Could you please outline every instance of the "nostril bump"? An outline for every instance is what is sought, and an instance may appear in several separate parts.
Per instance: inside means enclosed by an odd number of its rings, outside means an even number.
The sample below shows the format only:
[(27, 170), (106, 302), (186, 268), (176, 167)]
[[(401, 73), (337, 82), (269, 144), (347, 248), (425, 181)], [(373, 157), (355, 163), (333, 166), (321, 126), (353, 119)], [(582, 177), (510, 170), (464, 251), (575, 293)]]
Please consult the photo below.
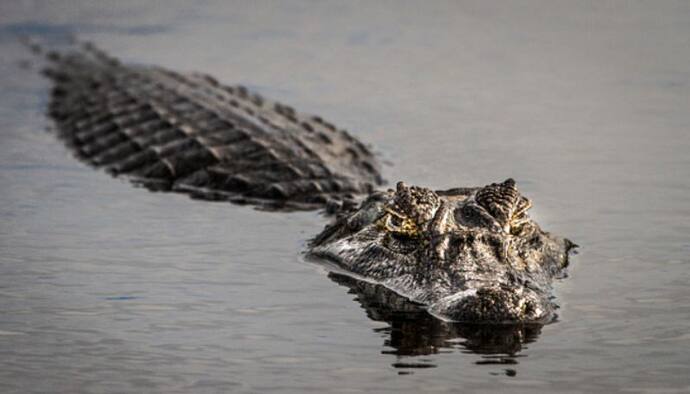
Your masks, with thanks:
[(521, 290), (515, 291), (493, 287), (484, 287), (472, 292), (465, 291), (447, 299), (444, 307), (446, 315), (457, 321), (493, 323), (518, 322), (535, 322), (542, 321), (548, 317), (548, 309), (543, 308), (538, 296), (528, 291)]

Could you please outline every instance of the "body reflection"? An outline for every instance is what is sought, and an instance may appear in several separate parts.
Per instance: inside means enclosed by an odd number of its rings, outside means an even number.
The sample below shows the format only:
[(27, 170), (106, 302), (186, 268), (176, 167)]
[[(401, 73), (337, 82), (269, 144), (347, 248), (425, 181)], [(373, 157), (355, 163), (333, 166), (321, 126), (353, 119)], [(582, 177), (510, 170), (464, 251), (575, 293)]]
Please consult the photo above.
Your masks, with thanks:
[[(482, 355), (476, 364), (496, 364), (509, 365), (516, 364), (524, 345), (535, 341), (540, 334), (542, 325), (538, 324), (496, 325), (484, 324), (480, 325), (449, 323), (433, 317), (420, 306), (396, 294), (383, 286), (355, 279), (343, 274), (332, 272), (328, 275), (334, 282), (349, 288), (351, 294), (355, 294), (358, 301), (372, 320), (386, 322), (390, 326), (375, 330), (386, 335), (384, 346), (389, 348), (382, 353), (400, 356), (424, 356), (457, 349), (469, 353)], [(424, 368), (435, 367), (429, 360), (422, 357), (412, 357), (392, 364), (397, 368)], [(516, 371), (509, 369), (505, 371), (508, 376), (514, 376)]]

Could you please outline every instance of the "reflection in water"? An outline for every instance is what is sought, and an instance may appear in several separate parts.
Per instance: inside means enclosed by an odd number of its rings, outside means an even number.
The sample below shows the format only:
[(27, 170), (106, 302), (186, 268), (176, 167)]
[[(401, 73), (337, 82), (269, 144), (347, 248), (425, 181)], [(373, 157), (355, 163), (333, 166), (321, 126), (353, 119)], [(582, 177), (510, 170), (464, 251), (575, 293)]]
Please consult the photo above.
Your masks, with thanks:
[[(423, 307), (408, 300), (381, 285), (365, 282), (340, 273), (330, 272), (329, 277), (335, 282), (349, 288), (351, 294), (356, 294), (356, 299), (366, 311), (370, 319), (389, 323), (388, 327), (375, 330), (388, 336), (383, 345), (393, 349), (382, 352), (398, 356), (424, 356), (438, 353), (452, 349), (459, 349), (464, 352), (482, 355), (476, 364), (494, 364), (513, 365), (518, 363), (517, 359), (524, 345), (535, 341), (540, 334), (542, 325), (537, 324), (501, 325), (480, 325), (449, 323), (438, 319), (427, 313)], [(415, 357), (413, 362), (400, 360), (392, 365), (397, 368), (428, 368), (436, 366), (422, 357)], [(505, 372), (507, 376), (514, 376), (516, 371), (508, 368)]]
[[(382, 2), (154, 2), (73, 0), (68, 2), (0, 1), (0, 312), (0, 393), (93, 392), (111, 393), (266, 392), (483, 392), (551, 393), (555, 389), (574, 392), (689, 392), (690, 260), (690, 137), (689, 2), (480, 2)], [(587, 245), (567, 282), (556, 287), (564, 306), (557, 329), (546, 328), (534, 347), (539, 328), (510, 335), (482, 334), (448, 327), (418, 311), (392, 313), (373, 297), (359, 296), (382, 338), (339, 309), (345, 289), (332, 290), (321, 274), (295, 258), (302, 241), (324, 227), (323, 219), (314, 214), (275, 215), (221, 204), (191, 203), (181, 196), (151, 196), (78, 165), (52, 137), (43, 133), (47, 83), (34, 72), (17, 71), (16, 62), (29, 56), (14, 36), (27, 33), (60, 46), (65, 28), (132, 61), (211, 73), (224, 82), (261, 83), (261, 93), (332, 119), (376, 147), (395, 165), (386, 168), (387, 178), (443, 188), (514, 176), (540, 206), (534, 215), (554, 232), (568, 235)], [(395, 371), (418, 374), (414, 379), (390, 377), (393, 363), (438, 365), (424, 370), (402, 368)], [(518, 374), (517, 379), (491, 378), (492, 373)], [(132, 300), (105, 299), (136, 295)]]

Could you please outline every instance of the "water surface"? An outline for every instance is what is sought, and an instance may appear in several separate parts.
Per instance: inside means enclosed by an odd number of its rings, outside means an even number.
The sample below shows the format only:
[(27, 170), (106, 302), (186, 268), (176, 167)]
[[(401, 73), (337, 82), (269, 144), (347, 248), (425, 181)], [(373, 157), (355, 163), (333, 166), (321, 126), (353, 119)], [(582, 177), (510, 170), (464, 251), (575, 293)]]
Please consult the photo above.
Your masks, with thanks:
[[(458, 392), (690, 392), (690, 201), (690, 6), (684, 2), (523, 2), (499, 6), (476, 2), (422, 3), (202, 2), (2, 2), (0, 9), (0, 392)], [(181, 71), (207, 71), (227, 83), (243, 83), (265, 95), (322, 116), (372, 144), (386, 162), (385, 178), (437, 188), (480, 185), (513, 177), (535, 204), (531, 214), (548, 230), (567, 236), (582, 246), (566, 279), (556, 283), (560, 319), (553, 325), (503, 334), (444, 327), (422, 315), (410, 321), (374, 309), (341, 278), (330, 278), (325, 268), (301, 257), (307, 239), (321, 230), (326, 220), (317, 213), (274, 213), (141, 190), (78, 163), (50, 133), (44, 112), (50, 86), (39, 74), (40, 65), (16, 41), (17, 34), (31, 34), (58, 46), (73, 32), (129, 62), (163, 65)]]

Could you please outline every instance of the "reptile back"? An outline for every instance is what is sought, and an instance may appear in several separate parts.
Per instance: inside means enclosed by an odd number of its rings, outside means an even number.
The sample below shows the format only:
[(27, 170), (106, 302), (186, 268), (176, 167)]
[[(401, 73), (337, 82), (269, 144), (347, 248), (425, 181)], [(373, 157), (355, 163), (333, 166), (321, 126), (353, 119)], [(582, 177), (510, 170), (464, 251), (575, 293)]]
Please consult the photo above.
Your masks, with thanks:
[(382, 180), (376, 158), (364, 144), (347, 132), (318, 117), (299, 113), (289, 106), (268, 100), (242, 86), (227, 86), (207, 75), (178, 73), (159, 67), (125, 65), (88, 43), (77, 50), (63, 53), (50, 52), (45, 73), (53, 82), (49, 111), (56, 124), (58, 134), (81, 160), (116, 175), (125, 175), (153, 189), (187, 192), (197, 197), (253, 204), (266, 208), (311, 209), (355, 199), (357, 195), (370, 193)]

